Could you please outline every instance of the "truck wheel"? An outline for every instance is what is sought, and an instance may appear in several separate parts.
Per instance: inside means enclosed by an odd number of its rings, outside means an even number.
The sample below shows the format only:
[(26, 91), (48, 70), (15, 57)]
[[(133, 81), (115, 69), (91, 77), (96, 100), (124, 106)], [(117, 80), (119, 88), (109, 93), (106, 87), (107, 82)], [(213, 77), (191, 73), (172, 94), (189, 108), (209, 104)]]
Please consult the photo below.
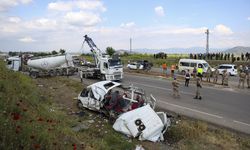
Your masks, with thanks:
[(184, 71), (183, 69), (181, 72), (182, 75), (185, 75), (186, 73), (185, 69)]
[(107, 80), (106, 79), (105, 75), (101, 75), (101, 80), (103, 81)]
[(38, 77), (38, 73), (36, 72), (31, 72), (30, 74), (31, 78), (36, 79)]
[(50, 76), (55, 76), (56, 73), (52, 70), (50, 70), (49, 73)]

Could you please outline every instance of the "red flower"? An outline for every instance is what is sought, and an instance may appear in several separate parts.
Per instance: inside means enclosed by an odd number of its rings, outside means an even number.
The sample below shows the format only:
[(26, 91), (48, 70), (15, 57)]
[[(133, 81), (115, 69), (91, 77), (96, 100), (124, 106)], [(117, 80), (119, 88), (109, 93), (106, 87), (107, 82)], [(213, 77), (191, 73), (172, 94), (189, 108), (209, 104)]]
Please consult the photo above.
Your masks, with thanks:
[(34, 148), (36, 149), (40, 149), (40, 144), (34, 144)]
[(43, 119), (42, 118), (38, 118), (38, 121), (43, 121)]
[(31, 135), (30, 138), (33, 139), (36, 137), (33, 135)]
[(15, 131), (16, 135), (17, 134), (20, 132), (17, 128)]
[(76, 148), (76, 144), (72, 144), (72, 145), (74, 148), (74, 150), (76, 150), (77, 146)]
[(21, 119), (21, 117), (19, 113), (11, 113), (12, 117), (13, 120), (17, 120)]

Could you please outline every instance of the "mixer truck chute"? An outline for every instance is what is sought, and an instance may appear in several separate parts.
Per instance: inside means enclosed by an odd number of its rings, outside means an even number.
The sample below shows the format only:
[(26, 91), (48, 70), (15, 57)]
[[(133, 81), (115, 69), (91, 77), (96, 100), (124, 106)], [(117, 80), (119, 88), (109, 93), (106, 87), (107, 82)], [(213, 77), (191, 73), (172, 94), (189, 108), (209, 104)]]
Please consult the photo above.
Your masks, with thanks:
[(108, 55), (104, 55), (102, 52), (96, 45), (91, 38), (86, 35), (85, 34), (83, 44), (86, 42), (90, 48), (90, 50), (92, 53), (94, 58), (95, 64), (95, 66), (93, 67), (83, 67), (79, 68), (79, 71), (82, 71), (83, 77), (86, 77), (99, 78), (102, 80), (121, 80), (123, 77), (123, 67), (119, 58), (112, 58)]

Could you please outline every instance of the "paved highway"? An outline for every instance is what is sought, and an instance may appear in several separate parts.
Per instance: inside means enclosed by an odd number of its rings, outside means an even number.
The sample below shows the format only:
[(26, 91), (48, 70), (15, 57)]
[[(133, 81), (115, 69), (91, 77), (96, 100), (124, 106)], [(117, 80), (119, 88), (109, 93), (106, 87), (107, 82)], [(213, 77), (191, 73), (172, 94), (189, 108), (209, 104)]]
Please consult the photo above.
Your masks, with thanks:
[[(180, 98), (174, 98), (172, 95), (172, 88), (171, 81), (158, 77), (150, 77), (134, 75), (125, 72), (124, 78), (122, 82), (124, 84), (133, 84), (144, 89), (148, 95), (152, 93), (157, 100), (157, 106), (162, 109), (171, 111), (179, 114), (198, 119), (206, 121), (229, 128), (245, 133), (250, 134), (250, 89), (225, 88), (220, 85), (212, 86), (204, 86), (201, 90), (202, 100), (197, 100), (193, 99), (195, 92), (195, 86), (191, 84), (189, 87), (185, 87), (183, 82), (180, 86)], [(98, 81), (88, 79), (90, 80), (84, 80), (84, 84), (91, 84)]]

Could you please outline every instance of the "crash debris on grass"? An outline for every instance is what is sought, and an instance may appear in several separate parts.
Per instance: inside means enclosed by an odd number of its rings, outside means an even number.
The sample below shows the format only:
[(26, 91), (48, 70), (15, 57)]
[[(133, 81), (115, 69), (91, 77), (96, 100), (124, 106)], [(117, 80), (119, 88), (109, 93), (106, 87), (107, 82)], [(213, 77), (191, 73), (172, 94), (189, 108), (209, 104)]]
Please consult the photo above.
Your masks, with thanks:
[(154, 111), (156, 100), (153, 96), (147, 97), (143, 89), (141, 89), (132, 85), (126, 87), (117, 82), (109, 81), (101, 81), (88, 86), (88, 87), (83, 89), (81, 93), (78, 96), (77, 100), (77, 104), (79, 108), (86, 108), (92, 110), (97, 111), (104, 114), (108, 117), (110, 121), (114, 122), (113, 127), (116, 131), (120, 132), (130, 137), (139, 138), (139, 140), (148, 140), (153, 142), (162, 141), (164, 140), (163, 134), (165, 133), (167, 129), (170, 125), (170, 120), (164, 112), (156, 112)]

